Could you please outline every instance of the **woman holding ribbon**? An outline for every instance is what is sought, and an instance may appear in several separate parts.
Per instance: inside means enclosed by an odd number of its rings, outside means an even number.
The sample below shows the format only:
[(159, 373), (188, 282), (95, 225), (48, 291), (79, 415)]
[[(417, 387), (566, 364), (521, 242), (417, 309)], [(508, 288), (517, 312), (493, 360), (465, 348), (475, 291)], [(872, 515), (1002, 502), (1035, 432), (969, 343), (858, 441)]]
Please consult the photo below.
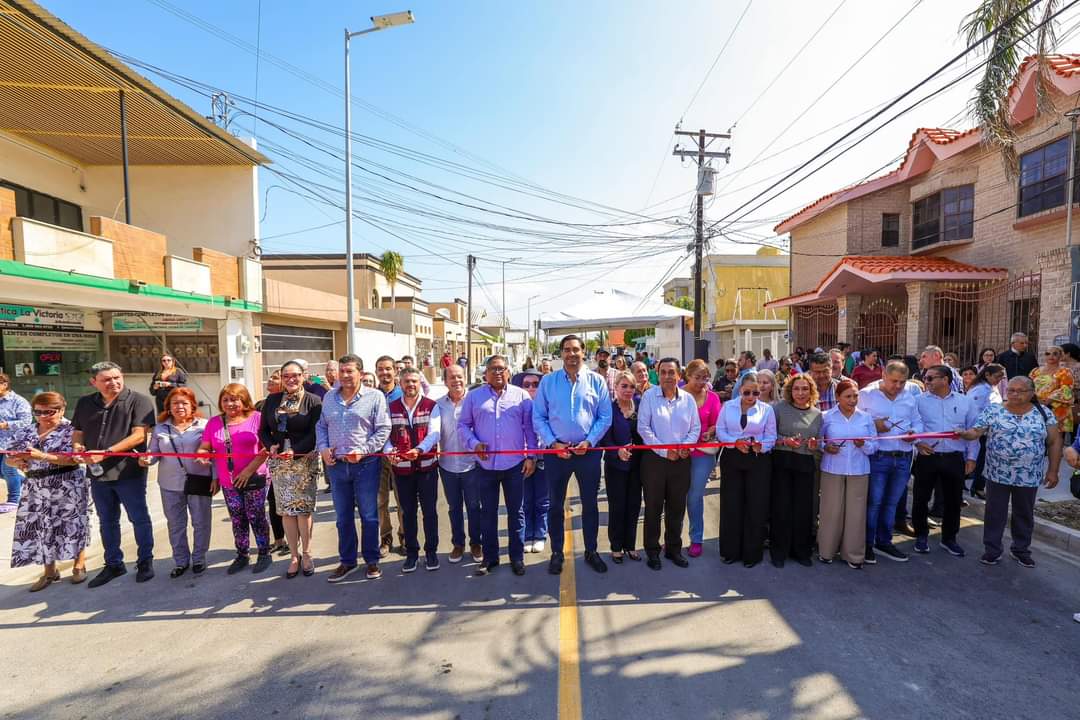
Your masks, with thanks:
[(866, 558), (866, 526), (868, 483), (870, 468), (870, 457), (877, 449), (877, 430), (870, 414), (857, 408), (859, 397), (859, 387), (853, 380), (843, 379), (836, 387), (837, 405), (823, 414), (821, 431), (824, 448), (821, 464), (821, 486), (820, 523), (817, 535), (820, 562), (830, 564), (838, 551), (851, 568), (860, 570)]
[[(212, 497), (211, 492), (212, 478), (208, 469), (200, 466), (195, 459), (175, 457), (160, 457), (155, 453), (195, 454), (198, 450), (207, 422), (199, 415), (195, 396), (191, 388), (173, 388), (165, 402), (166, 410), (159, 415), (157, 424), (152, 428), (148, 450), (149, 455), (140, 457), (139, 462), (143, 467), (159, 464), (157, 477), (175, 565), (170, 574), (170, 578), (179, 578), (190, 566), (194, 574), (201, 574), (205, 569), (206, 556), (211, 540)], [(194, 534), (193, 544), (189, 547), (187, 530), (189, 515)]]
[[(687, 499), (690, 545), (688, 552), (689, 557), (694, 558), (701, 556), (704, 530), (704, 495), (707, 483), (717, 462), (718, 448), (708, 448), (691, 451), (691, 484)], [(697, 407), (701, 426), (700, 443), (714, 443), (716, 439), (716, 426), (721, 408), (720, 397), (710, 389), (710, 374), (705, 361), (696, 358), (688, 364), (685, 371), (686, 385), (684, 389), (693, 396)]]
[(625, 556), (634, 561), (640, 561), (641, 557), (636, 548), (637, 531), (642, 502), (641, 463), (642, 453), (622, 446), (643, 444), (637, 425), (640, 398), (636, 397), (637, 384), (633, 375), (627, 371), (615, 375), (615, 397), (612, 401), (612, 423), (601, 441), (602, 446), (619, 448), (604, 451), (604, 478), (609, 507), (608, 531), (612, 562), (621, 564)]
[(733, 400), (723, 405), (716, 426), (717, 441), (734, 445), (723, 449), (720, 459), (722, 482), (721, 488), (720, 553), (724, 563), (729, 564), (741, 560), (747, 569), (761, 562), (762, 557), (772, 469), (771, 452), (776, 441), (776, 418), (772, 407), (759, 399), (761, 395), (756, 373), (745, 374), (739, 383)]
[(812, 542), (814, 478), (818, 465), (817, 440), (821, 430), (822, 412), (817, 408), (818, 396), (817, 385), (809, 374), (798, 374), (783, 386), (783, 399), (773, 406), (777, 427), (777, 442), (773, 457), (770, 491), (770, 555), (773, 566), (781, 568), (788, 557), (794, 558), (801, 566), (812, 566)]
[(304, 368), (290, 360), (280, 368), (283, 390), (268, 396), (263, 406), (259, 434), (261, 443), (272, 455), (267, 464), (276, 502), (275, 509), (282, 520), (291, 558), (285, 577), (292, 579), (302, 570), (305, 576), (313, 576), (315, 569), (309, 552), (313, 526), (313, 513), (315, 509), (319, 458), (315, 450), (315, 428), (321, 414), (321, 397), (305, 391), (303, 385)]
[(7, 456), (7, 462), (25, 472), (25, 480), (16, 515), (11, 563), (12, 568), (38, 563), (44, 566), (44, 573), (30, 588), (30, 592), (38, 592), (61, 579), (56, 566), (58, 561), (75, 560), (70, 582), (77, 584), (86, 580), (85, 549), (90, 542), (89, 501), (89, 483), (83, 470), (71, 456), (73, 425), (64, 417), (65, 399), (54, 391), (36, 394), (30, 403), (36, 426), (21, 425), (14, 431), (10, 449), (18, 454)]

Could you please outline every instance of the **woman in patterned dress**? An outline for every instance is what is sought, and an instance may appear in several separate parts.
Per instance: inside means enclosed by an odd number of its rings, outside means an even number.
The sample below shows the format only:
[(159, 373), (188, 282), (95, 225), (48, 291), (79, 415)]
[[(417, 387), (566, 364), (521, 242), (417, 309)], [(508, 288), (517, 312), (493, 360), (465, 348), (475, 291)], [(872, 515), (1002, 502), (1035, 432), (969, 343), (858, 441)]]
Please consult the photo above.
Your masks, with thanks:
[(280, 371), (283, 390), (268, 396), (263, 406), (259, 434), (262, 445), (273, 455), (268, 462), (277, 513), (281, 516), (292, 560), (285, 575), (288, 579), (294, 578), (302, 570), (306, 577), (314, 574), (314, 565), (309, 553), (313, 525), (319, 465), (319, 458), (315, 448), (315, 428), (321, 414), (321, 398), (303, 387), (303, 368), (292, 360), (283, 365)]
[(997, 564), (1003, 554), (1002, 538), (1011, 503), (1011, 555), (1018, 564), (1026, 568), (1035, 568), (1030, 549), (1034, 523), (1034, 507), (1040, 483), (1051, 489), (1058, 485), (1062, 445), (1055, 416), (1039, 405), (1032, 380), (1016, 375), (1007, 384), (1007, 398), (1003, 404), (989, 404), (978, 416), (974, 428), (958, 433), (963, 439), (972, 440), (983, 435), (987, 435), (985, 474), (988, 481), (983, 534), (985, 552), (979, 561), (987, 565)]
[(1040, 403), (1050, 408), (1054, 414), (1060, 432), (1067, 434), (1073, 432), (1072, 408), (1074, 397), (1073, 376), (1071, 372), (1063, 363), (1064, 352), (1060, 346), (1050, 346), (1044, 351), (1045, 363), (1031, 371), (1030, 378), (1034, 381), (1036, 395)]
[(89, 501), (89, 484), (83, 470), (69, 454), (72, 450), (73, 425), (64, 417), (65, 401), (59, 393), (44, 392), (36, 395), (31, 402), (36, 427), (21, 427), (15, 432), (10, 450), (19, 453), (9, 457), (10, 462), (24, 471), (26, 477), (16, 516), (11, 565), (17, 567), (33, 564), (44, 564), (44, 574), (29, 589), (36, 593), (61, 579), (55, 563), (65, 560), (75, 560), (71, 580), (74, 585), (86, 580), (85, 549), (90, 544)]

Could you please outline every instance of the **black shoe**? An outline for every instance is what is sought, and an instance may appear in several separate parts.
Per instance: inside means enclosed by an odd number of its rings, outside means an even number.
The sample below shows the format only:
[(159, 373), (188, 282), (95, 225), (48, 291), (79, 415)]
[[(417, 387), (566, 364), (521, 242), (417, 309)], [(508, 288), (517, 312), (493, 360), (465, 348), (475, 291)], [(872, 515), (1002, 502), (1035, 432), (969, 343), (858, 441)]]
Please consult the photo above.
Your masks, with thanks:
[(175, 579), (181, 577), (187, 570), (189, 566), (188, 565), (184, 565), (175, 567), (170, 573), (170, 578)]
[(192, 570), (193, 574), (198, 575), (202, 574), (206, 569), (206, 565), (201, 563), (197, 563), (192, 566)]
[(939, 528), (942, 524), (942, 520), (940, 516), (929, 515), (927, 519), (927, 523), (930, 527)]
[(253, 574), (261, 573), (269, 568), (272, 562), (270, 551), (263, 551), (258, 554), (257, 559), (252, 569)]
[(744, 561), (744, 568), (749, 569), (755, 567), (758, 563), (758, 561)]
[(88, 588), (94, 588), (99, 587), (111, 581), (111, 580), (126, 574), (127, 570), (124, 565), (110, 566), (106, 565), (95, 577), (88, 582)]
[(648, 553), (647, 565), (651, 570), (657, 571), (661, 570), (662, 564), (658, 554)]
[(775, 558), (771, 560), (772, 565), (777, 568), (783, 568), (786, 562), (782, 559), (775, 559)]
[(805, 567), (812, 567), (813, 563), (812, 559), (808, 558), (797, 558), (797, 562), (801, 565)]
[(883, 544), (879, 543), (874, 545), (876, 553), (880, 553), (882, 557), (898, 562), (907, 562), (909, 558), (906, 554), (901, 551), (891, 544)]
[(907, 537), (915, 538), (916, 534), (914, 530), (907, 522), (894, 525), (894, 532)]
[(681, 552), (676, 553), (665, 553), (665, 557), (678, 567), (685, 568), (689, 566), (689, 561), (683, 556)]
[(227, 574), (231, 575), (241, 571), (249, 565), (250, 562), (247, 551), (237, 554), (237, 556), (229, 566), (227, 569)]
[(971, 493), (972, 496), (985, 501), (986, 497), (985, 491), (981, 490), (973, 490)]
[(623, 564), (624, 560), (624, 555), (618, 555), (612, 554), (611, 561), (616, 564)]
[(866, 546), (864, 558), (864, 563), (870, 565), (875, 565), (877, 562), (876, 556), (874, 550), (874, 546), (871, 544), (867, 544)]
[(584, 555), (584, 560), (592, 569), (598, 573), (607, 573), (607, 567), (597, 551), (586, 551)]
[(736, 559), (732, 558), (721, 557), (723, 564), (732, 564), (736, 562)]
[(518, 576), (523, 576), (526, 570), (525, 565), (522, 561), (511, 561), (511, 567), (514, 574)]
[(136, 582), (141, 583), (151, 580), (155, 575), (153, 567), (152, 560), (137, 562)]
[(402, 566), (402, 573), (410, 573), (414, 572), (417, 568), (418, 561), (418, 557), (408, 556)]
[(549, 574), (558, 575), (562, 573), (564, 560), (563, 554), (560, 552), (553, 552), (549, 561), (548, 570)]

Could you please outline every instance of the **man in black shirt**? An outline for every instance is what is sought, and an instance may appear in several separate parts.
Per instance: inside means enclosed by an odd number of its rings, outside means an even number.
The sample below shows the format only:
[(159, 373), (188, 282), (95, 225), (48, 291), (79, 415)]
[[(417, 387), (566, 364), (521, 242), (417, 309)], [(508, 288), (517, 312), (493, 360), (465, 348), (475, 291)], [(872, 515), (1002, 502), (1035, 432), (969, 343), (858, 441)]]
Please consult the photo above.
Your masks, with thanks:
[(136, 581), (145, 582), (153, 577), (153, 530), (146, 499), (147, 470), (139, 465), (136, 458), (107, 456), (93, 452), (145, 452), (148, 431), (155, 423), (154, 405), (150, 398), (124, 387), (123, 371), (115, 362), (103, 361), (90, 367), (91, 384), (98, 392), (79, 398), (73, 418), (74, 431), (73, 440), (77, 450), (86, 450), (87, 470), (91, 479), (91, 493), (99, 519), (105, 566), (99, 574), (89, 582), (89, 588), (98, 587), (126, 573), (121, 547), (120, 512), (122, 507), (132, 523), (138, 548)]
[(1029, 342), (1026, 334), (1017, 332), (1010, 337), (1010, 349), (1005, 351), (998, 355), (996, 362), (1005, 367), (1008, 380), (1017, 376), (1028, 377), (1031, 371), (1035, 369), (1038, 365), (1035, 355), (1028, 351)]

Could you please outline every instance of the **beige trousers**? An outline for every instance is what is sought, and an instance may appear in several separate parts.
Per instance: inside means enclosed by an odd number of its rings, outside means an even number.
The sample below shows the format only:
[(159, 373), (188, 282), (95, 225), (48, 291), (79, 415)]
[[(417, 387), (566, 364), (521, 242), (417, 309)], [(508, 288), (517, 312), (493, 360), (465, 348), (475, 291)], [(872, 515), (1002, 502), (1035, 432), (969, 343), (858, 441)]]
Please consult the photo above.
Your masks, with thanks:
[(389, 511), (389, 503), (391, 490), (393, 490), (397, 508), (398, 530), (397, 534), (400, 545), (404, 546), (404, 530), (402, 509), (397, 497), (396, 485), (390, 460), (385, 457), (381, 459), (380, 478), (380, 483), (377, 502), (379, 518), (380, 538), (380, 545), (393, 546), (394, 532)]
[(868, 483), (868, 475), (838, 475), (821, 471), (820, 525), (816, 536), (821, 558), (832, 559), (838, 552), (844, 561), (862, 565), (865, 557)]

